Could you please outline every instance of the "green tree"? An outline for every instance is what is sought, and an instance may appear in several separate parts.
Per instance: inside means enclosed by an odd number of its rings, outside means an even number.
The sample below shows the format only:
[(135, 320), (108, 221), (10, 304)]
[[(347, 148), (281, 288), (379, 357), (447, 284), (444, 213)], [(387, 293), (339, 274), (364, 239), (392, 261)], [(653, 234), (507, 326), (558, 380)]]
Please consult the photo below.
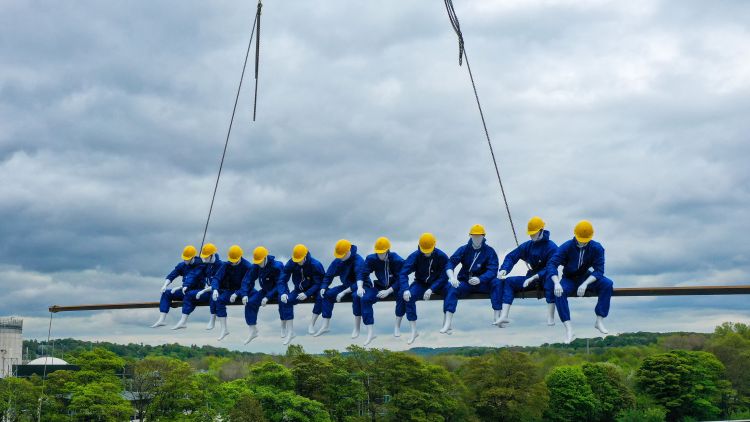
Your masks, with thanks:
[(727, 377), (737, 392), (737, 402), (733, 403), (734, 407), (750, 409), (750, 325), (739, 323), (731, 323), (727, 322), (716, 328), (714, 334), (708, 342), (706, 350), (714, 354), (725, 365)]
[(614, 420), (615, 416), (623, 410), (628, 409), (632, 409), (635, 405), (635, 396), (631, 390), (625, 385), (623, 376), (617, 366), (607, 363), (583, 363), (582, 370), (592, 391), (598, 402), (597, 414), (600, 421), (606, 422)]
[(502, 350), (494, 353), (471, 359), (462, 366), (459, 371), (461, 378), (469, 391), (468, 400), (481, 420), (488, 421), (530, 421), (541, 420), (549, 401), (549, 395), (545, 384), (538, 367), (527, 354)]
[(636, 374), (638, 388), (649, 395), (659, 404), (667, 410), (667, 419), (671, 421), (680, 420), (687, 416), (700, 419), (711, 419), (716, 418), (722, 413), (719, 407), (731, 393), (730, 384), (724, 377), (724, 366), (714, 355), (706, 352), (675, 351), (647, 357), (643, 362)]
[(618, 414), (615, 420), (618, 422), (661, 422), (665, 421), (667, 411), (660, 407), (651, 407), (644, 409), (628, 409), (624, 410)]
[(36, 419), (39, 398), (41, 393), (41, 389), (28, 380), (10, 377), (8, 378), (0, 379), (0, 420), (10, 422), (31, 421)]
[(592, 421), (597, 419), (597, 409), (599, 404), (587, 381), (586, 377), (580, 366), (562, 366), (553, 369), (546, 377), (546, 382), (550, 397), (549, 406), (545, 414), (545, 419), (552, 421)]
[(84, 421), (97, 421), (116, 422), (126, 420), (133, 414), (133, 410), (128, 401), (121, 396), (122, 389), (120, 384), (115, 384), (107, 382), (94, 382), (83, 385), (79, 385), (73, 392), (73, 395), (68, 409), (73, 413), (75, 420)]
[(255, 365), (250, 368), (250, 372), (246, 378), (251, 386), (267, 386), (282, 391), (293, 391), (295, 387), (294, 377), (291, 371), (282, 365), (271, 361), (267, 361)]
[(322, 403), (325, 407), (334, 421), (342, 421), (353, 414), (359, 403), (366, 399), (364, 387), (358, 380), (354, 379), (344, 367), (335, 364), (329, 359), (313, 356), (303, 352), (296, 353), (291, 360), (293, 377), (294, 376), (297, 394)]
[(229, 412), (228, 417), (229, 422), (267, 422), (261, 403), (251, 395), (245, 394), (239, 398)]
[(135, 364), (133, 376), (132, 389), (139, 403), (137, 410), (146, 420), (160, 420), (178, 417), (186, 413), (190, 413), (200, 407), (202, 396), (201, 392), (197, 386), (192, 370), (188, 364), (175, 359), (159, 357), (157, 358), (147, 358)]

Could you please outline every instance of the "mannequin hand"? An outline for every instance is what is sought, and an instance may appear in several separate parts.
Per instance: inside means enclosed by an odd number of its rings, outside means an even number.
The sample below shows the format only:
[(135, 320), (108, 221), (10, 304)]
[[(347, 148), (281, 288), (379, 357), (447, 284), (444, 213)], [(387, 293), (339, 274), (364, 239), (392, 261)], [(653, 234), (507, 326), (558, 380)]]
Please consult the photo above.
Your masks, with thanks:
[(197, 293), (196, 294), (196, 299), (200, 299), (200, 298), (204, 292), (204, 290), (202, 290)]
[(459, 285), (459, 281), (454, 277), (450, 279), (449, 282), (452, 287), (457, 288)]
[(297, 297), (297, 301), (301, 301), (299, 302), (306, 300), (308, 296), (304, 293), (299, 293)]
[(502, 280), (504, 280), (505, 279), (507, 275), (507, 271), (505, 270), (501, 270), (498, 274), (498, 278)]
[(423, 297), (424, 300), (426, 301), (430, 300), (430, 298), (433, 293), (432, 289), (427, 289), (424, 294)]
[(588, 285), (587, 283), (582, 283), (578, 288), (577, 292), (577, 296), (579, 297), (583, 297), (585, 295), (586, 289)]
[(364, 296), (365, 290), (364, 288), (358, 288), (356, 293), (359, 298), (362, 298)]
[(247, 305), (248, 301), (248, 296), (243, 296), (242, 299), (242, 303), (243, 305)]
[(167, 289), (167, 288), (170, 283), (170, 281), (166, 279), (161, 289), (161, 293), (164, 293)]
[(471, 277), (468, 281), (469, 284), (473, 286), (480, 284), (480, 279), (476, 277)]
[(408, 290), (406, 290), (403, 294), (403, 298), (406, 302), (410, 301), (411, 297), (411, 292)]
[(268, 298), (266, 297), (264, 297), (261, 302), (261, 307), (267, 306), (266, 305), (268, 301)]
[(282, 294), (281, 298), (280, 299), (282, 302), (286, 304), (288, 301), (288, 295), (286, 294)]
[(219, 293), (218, 290), (214, 290), (212, 293), (212, 300), (217, 301), (219, 297)]
[(327, 289), (321, 289), (320, 292), (320, 298), (324, 298), (324, 297), (326, 290)]
[(555, 281), (554, 284), (554, 295), (557, 297), (561, 297), (563, 293), (563, 289), (559, 281)]
[(539, 277), (537, 274), (526, 279), (523, 284), (523, 288), (527, 288), (530, 284), (537, 280)]
[(183, 287), (176, 287), (171, 290), (172, 295), (178, 291), (182, 290), (184, 294), (185, 290), (185, 288)]
[(381, 299), (385, 298), (386, 297), (393, 292), (393, 288), (387, 288), (389, 289), (382, 290), (377, 293), (377, 297)]
[(230, 302), (233, 303), (235, 302), (238, 296), (236, 293), (235, 293), (230, 296)]
[(344, 292), (346, 291), (341, 291), (343, 292), (338, 293), (336, 297), (336, 301), (339, 302), (342, 300), (346, 293)]

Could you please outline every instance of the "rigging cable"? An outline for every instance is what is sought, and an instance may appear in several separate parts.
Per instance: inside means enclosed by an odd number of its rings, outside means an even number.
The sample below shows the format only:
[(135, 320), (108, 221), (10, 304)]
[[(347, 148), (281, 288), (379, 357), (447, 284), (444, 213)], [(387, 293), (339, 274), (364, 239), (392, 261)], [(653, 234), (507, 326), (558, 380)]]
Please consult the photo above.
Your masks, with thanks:
[[(45, 386), (47, 375), (47, 368), (48, 360), (52, 359), (54, 355), (54, 343), (53, 345), (52, 352), (50, 356), (45, 356), (44, 360), (44, 364), (42, 382), (41, 391), (40, 396), (38, 402), (37, 417), (37, 421), (40, 422), (41, 420), (41, 410), (45, 392)], [(48, 347), (50, 342), (51, 336), (53, 314), (54, 313), (50, 312), (50, 316), (48, 330), (48, 337), (45, 346)]]
[[(259, 29), (260, 15), (262, 4), (259, 0), (257, 11), (253, 23), (244, 61), (241, 75), (231, 116), (224, 147), (217, 176), (213, 192), (207, 219), (205, 224), (204, 231), (199, 250), (202, 250), (205, 240), (210, 220), (221, 175), (229, 141), (237, 106), (248, 59), (253, 39), (257, 26), (259, 35)], [(256, 89), (255, 97), (257, 101), (257, 80), (258, 70), (259, 48), (259, 42), (256, 40), (256, 63), (255, 65)], [(255, 108), (254, 106), (253, 117), (253, 122), (255, 119)]]

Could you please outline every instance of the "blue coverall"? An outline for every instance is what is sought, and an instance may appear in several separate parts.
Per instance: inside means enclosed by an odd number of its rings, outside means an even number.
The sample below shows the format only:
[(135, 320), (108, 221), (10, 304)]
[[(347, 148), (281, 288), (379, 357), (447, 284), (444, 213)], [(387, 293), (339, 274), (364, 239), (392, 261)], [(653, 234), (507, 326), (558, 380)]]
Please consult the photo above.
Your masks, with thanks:
[[(471, 239), (466, 245), (458, 248), (450, 258), (451, 265), (454, 269), (460, 262), (461, 268), (456, 277), (459, 281), (459, 286), (455, 288), (448, 283), (447, 288), (447, 293), (444, 300), (444, 310), (455, 314), (457, 306), (458, 299), (465, 297), (471, 293), (489, 293), (493, 309), (498, 310), (502, 307), (498, 295), (492, 294), (492, 282), (496, 278), (498, 270), (498, 256), (494, 249), (487, 244), (484, 238), (480, 249), (474, 249)], [(467, 282), (472, 277), (479, 277), (480, 283), (476, 285), (472, 285)]]
[(211, 279), (211, 285), (212, 291), (219, 291), (219, 298), (214, 302), (216, 306), (216, 315), (219, 317), (227, 317), (227, 306), (230, 302), (230, 299), (233, 294), (240, 296), (240, 291), (243, 279), (251, 267), (251, 263), (242, 257), (236, 265), (228, 261), (223, 262)]
[[(312, 313), (320, 315), (322, 307), (322, 300), (318, 294), (325, 272), (322, 264), (308, 253), (302, 266), (291, 259), (285, 264), (282, 275), (279, 279), (278, 286), (278, 293), (280, 298), (282, 294), (287, 294), (288, 300), (286, 304), (280, 302), (281, 318), (282, 321), (294, 319), (294, 305), (298, 303), (297, 297), (300, 293), (304, 293), (308, 298), (313, 297), (315, 301)], [(290, 293), (288, 287), (288, 282), (291, 277), (294, 288)]]
[[(403, 317), (406, 311), (406, 303), (403, 299), (402, 293), (400, 289), (399, 276), (405, 261), (398, 254), (388, 251), (385, 260), (381, 260), (377, 254), (368, 255), (365, 260), (360, 274), (359, 279), (363, 281), (365, 292), (361, 299), (355, 292), (353, 295), (353, 300), (355, 312), (359, 308), (363, 323), (366, 325), (370, 325), (374, 324), (374, 315), (373, 306), (379, 299), (376, 294), (381, 290), (385, 290), (389, 288), (393, 288), (393, 294), (396, 300), (395, 313), (396, 317)], [(374, 273), (375, 277), (374, 283), (369, 276)]]
[[(275, 256), (267, 255), (265, 268), (257, 264), (253, 264), (243, 279), (239, 295), (242, 297), (248, 296), (248, 300), (245, 306), (245, 320), (247, 325), (256, 325), (259, 309), (263, 298), (270, 300), (278, 297), (277, 290), (279, 280), (284, 270), (284, 265), (280, 262), (275, 260)], [(283, 316), (281, 311), (283, 303), (279, 302), (279, 313), (281, 318)], [(255, 289), (255, 282), (258, 282), (259, 289)]]
[[(411, 298), (406, 304), (406, 312), (407, 320), (412, 321), (417, 321), (416, 302), (423, 299), (423, 295), (427, 289), (431, 289), (435, 293), (444, 295), (447, 290), (448, 280), (446, 271), (453, 268), (449, 258), (444, 252), (439, 249), (435, 248), (429, 257), (426, 256), (418, 249), (407, 257), (400, 274), (400, 291), (404, 292), (408, 289), (411, 293)], [(408, 281), (411, 272), (415, 275), (413, 284), (409, 285)], [(444, 300), (443, 312), (446, 312)]]
[[(203, 265), (199, 258), (194, 258), (187, 262), (185, 261), (180, 262), (166, 277), (170, 282), (181, 276), (182, 278), (183, 286), (187, 284), (189, 289), (193, 286), (203, 286)], [(173, 294), (171, 289), (167, 288), (161, 295), (160, 300), (160, 312), (168, 314), (172, 300), (183, 300), (184, 296), (182, 289), (177, 289)]]
[(603, 317), (608, 316), (613, 288), (613, 281), (604, 276), (605, 260), (605, 251), (601, 244), (592, 240), (583, 248), (578, 247), (576, 239), (574, 238), (563, 243), (549, 261), (547, 265), (547, 277), (551, 280), (552, 275), (556, 275), (559, 266), (563, 265), (562, 277), (560, 281), (563, 291), (561, 296), (555, 298), (556, 307), (561, 321), (565, 322), (570, 320), (570, 314), (568, 302), (568, 296), (576, 294), (579, 286), (592, 274), (597, 279), (586, 288), (599, 296), (595, 310), (595, 315)]
[[(358, 254), (356, 245), (351, 245), (350, 256), (346, 261), (337, 258), (332, 261), (327, 270), (321, 285), (321, 289), (326, 289), (322, 302), (322, 318), (331, 318), (337, 295), (348, 288), (351, 288), (353, 297), (357, 295), (355, 294), (357, 287), (356, 283), (358, 275), (361, 273), (364, 262), (363, 258)], [(357, 306), (353, 301), (352, 309), (355, 316), (362, 316), (361, 307)], [(340, 277), (341, 284), (332, 288), (329, 287), (335, 277)]]
[(513, 304), (515, 292), (523, 291), (523, 284), (527, 278), (538, 275), (539, 279), (533, 282), (527, 287), (525, 291), (535, 291), (538, 283), (543, 283), (546, 303), (554, 303), (553, 283), (547, 276), (547, 264), (557, 250), (557, 245), (551, 240), (549, 231), (543, 230), (542, 239), (537, 241), (529, 240), (520, 245), (506, 256), (499, 271), (505, 270), (507, 275), (520, 259), (524, 261), (530, 266), (525, 276), (518, 276), (508, 277), (502, 280), (496, 278), (493, 282), (493, 294), (502, 292), (502, 304)]
[(187, 287), (183, 300), (182, 313), (189, 315), (194, 311), (198, 304), (209, 304), (210, 314), (216, 314), (216, 306), (211, 297), (211, 292), (204, 292), (199, 299), (195, 297), (199, 292), (203, 290), (206, 284), (210, 284), (210, 280), (218, 269), (222, 262), (218, 254), (214, 254), (214, 263), (201, 263), (202, 272), (198, 278), (201, 280), (188, 285), (183, 281), (183, 287)]

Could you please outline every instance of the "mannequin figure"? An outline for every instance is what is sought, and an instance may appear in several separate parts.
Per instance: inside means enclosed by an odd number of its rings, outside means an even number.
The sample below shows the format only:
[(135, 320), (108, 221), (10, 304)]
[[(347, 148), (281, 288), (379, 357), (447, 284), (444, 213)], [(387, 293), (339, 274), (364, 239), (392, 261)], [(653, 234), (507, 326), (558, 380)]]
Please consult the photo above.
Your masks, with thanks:
[[(524, 242), (506, 256), (500, 269), (499, 276), (492, 291), (502, 292), (502, 308), (500, 313), (496, 312), (493, 324), (501, 328), (510, 322), (509, 317), (509, 311), (514, 299), (514, 293), (522, 291), (533, 291), (537, 289), (539, 283), (544, 283), (545, 298), (547, 305), (547, 325), (552, 326), (555, 322), (554, 316), (555, 308), (552, 283), (547, 276), (547, 263), (557, 250), (557, 245), (551, 240), (549, 231), (544, 230), (545, 222), (539, 217), (532, 217), (527, 224), (527, 233), (532, 240)], [(506, 277), (513, 268), (519, 260), (525, 261), (529, 268), (525, 276)]]
[[(361, 317), (367, 331), (367, 337), (363, 346), (369, 345), (376, 337), (373, 332), (374, 318), (373, 306), (379, 299), (383, 299), (392, 294), (396, 297), (395, 313), (397, 318), (393, 336), (400, 337), (400, 322), (406, 311), (405, 303), (400, 292), (399, 275), (405, 262), (398, 254), (390, 251), (390, 242), (386, 237), (381, 237), (376, 240), (374, 249), (375, 253), (367, 256), (357, 282), (357, 289), (353, 299), (355, 306), (361, 308)], [(375, 276), (373, 281), (370, 277), (371, 273)], [(355, 324), (359, 321), (355, 315)]]
[[(608, 330), (604, 327), (603, 320), (608, 316), (613, 288), (613, 281), (604, 276), (605, 258), (604, 249), (600, 243), (593, 240), (594, 230), (592, 224), (586, 220), (582, 220), (574, 227), (574, 238), (563, 243), (549, 261), (547, 267), (547, 271), (554, 286), (555, 302), (559, 316), (566, 329), (566, 342), (570, 343), (575, 337), (570, 319), (570, 314), (567, 297), (573, 293), (582, 298), (588, 289), (598, 295), (597, 304), (595, 308), (596, 320), (594, 327), (603, 334), (608, 334)], [(558, 276), (557, 268), (563, 265), (562, 277)]]
[[(460, 264), (461, 268), (457, 276), (458, 284), (449, 286), (444, 302), (444, 324), (439, 333), (448, 334), (452, 333), (452, 320), (458, 304), (458, 299), (465, 297), (471, 293), (491, 293), (492, 287), (492, 282), (495, 278), (498, 270), (498, 256), (494, 249), (486, 244), (486, 232), (483, 226), (476, 224), (469, 231), (470, 238), (467, 244), (458, 248), (450, 258), (451, 265), (454, 269)], [(500, 310), (499, 298), (491, 294), (491, 302), (493, 309)]]
[[(217, 248), (212, 243), (208, 243), (201, 249), (202, 270), (198, 277), (188, 282), (183, 278), (183, 295), (182, 314), (180, 319), (176, 325), (172, 327), (172, 330), (183, 329), (187, 327), (186, 323), (188, 318), (199, 304), (203, 304), (212, 305), (211, 300), (211, 295), (206, 293), (211, 290), (205, 288), (206, 280), (210, 280), (213, 275), (222, 262), (217, 252)], [(211, 317), (209, 324), (215, 319), (215, 310), (210, 305)]]
[[(418, 250), (414, 252), (406, 259), (399, 277), (400, 289), (403, 293), (402, 297), (406, 303), (406, 315), (410, 323), (411, 333), (407, 343), (412, 344), (418, 336), (416, 321), (417, 321), (416, 302), (420, 300), (429, 300), (433, 293), (444, 294), (447, 290), (448, 283), (454, 286), (458, 286), (458, 282), (453, 273), (452, 265), (447, 255), (441, 250), (436, 248), (436, 237), (430, 233), (425, 233), (420, 236)], [(414, 273), (414, 281), (410, 286), (408, 283), (409, 275)], [(443, 312), (447, 311), (444, 302)]]
[[(329, 266), (322, 283), (320, 293), (322, 300), (322, 310), (323, 324), (319, 330), (313, 335), (317, 337), (330, 331), (330, 321), (335, 303), (341, 301), (345, 295), (350, 294), (359, 274), (362, 270), (364, 264), (364, 260), (357, 252), (357, 246), (351, 244), (347, 239), (341, 239), (336, 244), (334, 250), (334, 259)], [(352, 309), (355, 316), (355, 320), (354, 329), (352, 333), (352, 338), (359, 337), (359, 324), (361, 320), (361, 306), (353, 301)], [(340, 285), (330, 288), (330, 284), (336, 276), (342, 281)]]
[[(278, 288), (281, 304), (281, 319), (286, 322), (286, 336), (283, 344), (288, 345), (295, 336), (293, 328), (294, 310), (294, 305), (304, 301), (309, 297), (315, 298), (315, 304), (312, 311), (313, 317), (308, 332), (314, 331), (314, 323), (321, 312), (322, 304), (318, 293), (325, 273), (322, 264), (312, 257), (305, 245), (299, 244), (293, 248), (292, 257), (285, 265), (282, 275), (279, 279)], [(293, 285), (293, 290), (289, 292), (288, 282), (291, 277)]]
[(182, 260), (167, 276), (161, 289), (160, 306), (160, 315), (156, 322), (150, 328), (156, 328), (166, 325), (166, 319), (172, 300), (182, 300), (184, 297), (182, 286), (169, 289), (169, 285), (178, 277), (182, 277), (184, 285), (186, 280), (190, 286), (196, 280), (200, 283), (202, 268), (202, 262), (196, 257), (197, 251), (194, 246), (189, 245), (184, 248), (181, 256)]
[[(245, 306), (245, 321), (249, 328), (249, 335), (243, 344), (247, 344), (259, 335), (256, 325), (259, 308), (266, 306), (268, 301), (278, 297), (277, 290), (277, 285), (280, 277), (283, 271), (283, 264), (275, 260), (275, 257), (270, 255), (267, 249), (262, 246), (257, 246), (253, 252), (253, 263), (243, 279), (240, 294), (242, 297), (242, 302)], [(286, 321), (282, 320), (282, 337), (286, 337), (287, 332), (286, 327)], [(281, 302), (279, 305), (279, 313), (281, 317)], [(257, 280), (259, 289), (254, 288)]]
[(228, 258), (227, 262), (223, 262), (211, 279), (212, 299), (216, 305), (216, 313), (221, 329), (218, 339), (220, 341), (229, 334), (227, 326), (227, 304), (235, 302), (240, 295), (240, 291), (242, 286), (242, 281), (251, 266), (250, 262), (243, 258), (243, 250), (237, 245), (232, 245), (228, 251)]

